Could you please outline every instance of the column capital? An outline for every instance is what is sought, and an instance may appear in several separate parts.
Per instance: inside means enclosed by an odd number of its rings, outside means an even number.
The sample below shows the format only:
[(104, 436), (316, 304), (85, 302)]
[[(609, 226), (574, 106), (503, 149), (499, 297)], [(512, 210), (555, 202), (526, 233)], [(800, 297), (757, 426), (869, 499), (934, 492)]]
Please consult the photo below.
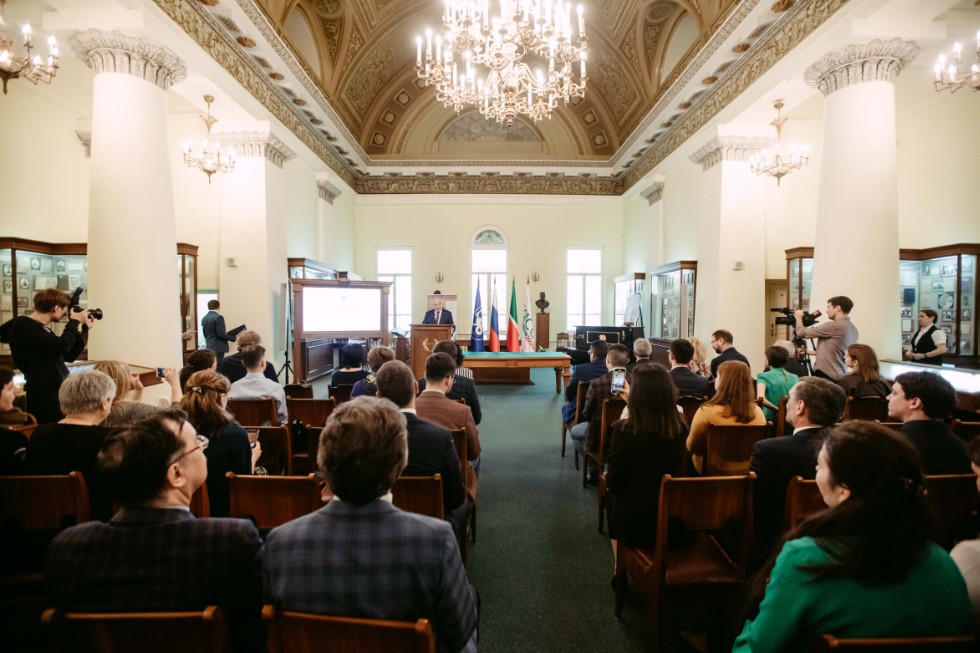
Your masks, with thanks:
[(86, 130), (76, 129), (75, 133), (83, 148), (85, 154), (85, 158), (91, 158), (91, 128)]
[(328, 202), (329, 204), (333, 204), (334, 199), (342, 194), (342, 191), (327, 181), (323, 180), (318, 180), (317, 182), (318, 195), (320, 199)]
[(648, 201), (648, 205), (652, 205), (662, 200), (662, 193), (665, 186), (665, 182), (654, 182), (651, 186), (640, 193), (642, 197), (646, 198)]
[(296, 157), (295, 153), (279, 139), (270, 133), (259, 131), (228, 131), (214, 134), (215, 140), (221, 144), (235, 146), (238, 158), (264, 157), (279, 168), (283, 167), (284, 163)]
[(915, 57), (919, 51), (919, 46), (914, 42), (896, 38), (884, 41), (877, 39), (865, 44), (853, 44), (827, 54), (806, 69), (804, 77), (807, 84), (821, 91), (824, 96), (846, 87), (869, 81), (881, 81), (892, 82), (895, 78)]
[(124, 73), (137, 77), (156, 85), (165, 91), (171, 86), (186, 78), (187, 70), (182, 60), (170, 50), (152, 42), (113, 31), (107, 32), (94, 29), (90, 29), (83, 32), (76, 32), (70, 39), (71, 47), (81, 60), (98, 74), (108, 72)]
[(706, 171), (715, 165), (724, 161), (748, 161), (754, 155), (776, 144), (775, 139), (760, 137), (730, 136), (720, 136), (713, 139), (699, 149), (690, 157), (691, 161), (702, 166), (702, 170)]

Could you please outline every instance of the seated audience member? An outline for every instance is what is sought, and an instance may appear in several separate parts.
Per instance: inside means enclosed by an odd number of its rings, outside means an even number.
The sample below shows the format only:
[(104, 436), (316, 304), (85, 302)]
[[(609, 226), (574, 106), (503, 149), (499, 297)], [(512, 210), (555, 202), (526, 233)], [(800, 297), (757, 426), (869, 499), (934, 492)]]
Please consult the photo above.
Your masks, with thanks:
[(30, 414), (13, 405), (18, 395), (14, 380), (13, 371), (8, 368), (0, 367), (0, 427), (7, 426), (19, 426), (36, 423), (35, 418)]
[[(456, 400), (463, 399), (470, 408), (473, 415), (474, 422), (478, 425), (482, 418), (482, 411), (480, 403), (472, 376), (471, 370), (461, 367), (462, 355), (459, 347), (451, 339), (437, 342), (432, 348), (433, 353), (441, 352), (449, 355), (454, 358), (457, 366), (454, 373), (453, 384), (446, 396), (451, 399)], [(424, 391), (426, 387), (425, 378), (419, 380), (419, 391)], [(460, 376), (460, 369), (464, 369), (470, 376)]]
[(351, 398), (363, 395), (373, 396), (377, 393), (376, 382), (376, 376), (381, 367), (387, 362), (395, 359), (395, 351), (389, 347), (380, 346), (371, 349), (367, 355), (368, 364), (371, 369), (371, 373), (363, 379), (354, 383), (351, 393)]
[(228, 399), (262, 399), (271, 398), (275, 400), (278, 422), (282, 425), (288, 424), (288, 419), (285, 392), (282, 386), (276, 381), (272, 381), (264, 376), (263, 371), (266, 365), (265, 354), (265, 349), (259, 345), (247, 347), (241, 351), (242, 360), (247, 372), (245, 376), (231, 385), (227, 395)]
[[(607, 373), (590, 382), (584, 405), (579, 416), (580, 422), (572, 427), (569, 431), (573, 447), (584, 458), (586, 451), (597, 451), (602, 423), (602, 408), (604, 400), (614, 398), (612, 391), (612, 378), (616, 371), (624, 371), (629, 359), (629, 351), (623, 344), (613, 344), (608, 347), (606, 358)], [(590, 483), (598, 483), (598, 471), (590, 467), (587, 471), (587, 478)]]
[(451, 430), (464, 429), (466, 434), (467, 448), (467, 456), (472, 470), (466, 480), (471, 500), (476, 500), (476, 479), (479, 475), (481, 447), (477, 428), (471, 411), (468, 407), (448, 398), (446, 394), (452, 386), (454, 378), (455, 362), (448, 354), (436, 352), (430, 355), (426, 362), (426, 390), (416, 398), (416, 408), (418, 416), (424, 420)]
[(181, 400), (181, 409), (188, 415), (187, 419), (197, 432), (208, 439), (209, 444), (205, 451), (207, 462), (207, 487), (211, 515), (217, 517), (227, 517), (229, 513), (229, 491), (226, 473), (230, 471), (238, 475), (251, 475), (261, 452), (261, 446), (257, 441), (251, 449), (247, 433), (226, 409), (230, 385), (225, 377), (213, 371), (201, 371), (192, 375), (187, 384), (188, 391)]
[(762, 410), (754, 401), (751, 373), (747, 365), (739, 361), (728, 361), (719, 365), (716, 376), (716, 390), (714, 396), (699, 407), (694, 416), (686, 443), (687, 448), (692, 454), (692, 461), (698, 472), (703, 472), (703, 459), (706, 449), (708, 427), (713, 424), (720, 425), (765, 425), (766, 420)]
[(970, 621), (970, 602), (963, 579), (947, 553), (929, 540), (930, 514), (925, 497), (923, 469), (915, 450), (899, 434), (871, 421), (850, 421), (827, 430), (827, 435), (819, 454), (816, 482), (829, 509), (806, 520), (789, 533), (773, 558), (754, 578), (746, 623), (734, 646), (733, 652), (806, 651), (814, 638), (828, 632), (840, 638), (952, 636), (963, 634)]
[[(217, 371), (228, 379), (231, 384), (244, 377), (247, 372), (242, 360), (242, 353), (245, 348), (251, 346), (258, 346), (263, 344), (261, 335), (257, 332), (252, 330), (246, 330), (237, 335), (236, 341), (237, 353), (230, 355), (226, 355), (219, 363)], [(263, 374), (268, 379), (278, 383), (278, 377), (272, 364), (267, 361)]]
[(718, 368), (722, 363), (730, 361), (739, 361), (750, 367), (750, 363), (746, 357), (735, 349), (733, 345), (733, 336), (728, 330), (717, 330), (712, 335), (711, 345), (713, 349), (718, 355), (710, 362), (711, 377), (718, 377)]
[(707, 378), (711, 378), (711, 372), (707, 360), (707, 353), (704, 344), (696, 337), (693, 336), (685, 339), (691, 343), (694, 349), (694, 354), (689, 367), (691, 371), (698, 375)]
[(631, 376), (632, 370), (636, 365), (647, 362), (650, 362), (653, 349), (649, 340), (645, 338), (639, 338), (633, 341), (633, 354), (635, 361), (626, 367), (628, 380)]
[(215, 353), (208, 349), (200, 349), (187, 354), (185, 366), (180, 371), (178, 375), (181, 391), (186, 393), (186, 385), (187, 381), (192, 374), (198, 371), (209, 370), (213, 371), (217, 369), (217, 361)]
[(441, 473), (445, 515), (459, 537), (465, 536), (466, 522), (473, 506), (468, 499), (460, 464), (450, 431), (444, 428), (423, 420), (416, 415), (415, 404), (418, 386), (409, 367), (401, 361), (391, 361), (383, 365), (377, 376), (377, 396), (391, 401), (404, 413), (407, 423), (408, 451), (408, 462), (402, 474), (406, 476), (429, 476)]
[(776, 340), (773, 346), (779, 346), (786, 350), (788, 355), (786, 363), (783, 368), (788, 372), (794, 374), (799, 378), (810, 375), (803, 363), (800, 362), (800, 355), (805, 356), (805, 348), (797, 348), (792, 341), (786, 340)]
[(890, 392), (889, 386), (881, 377), (879, 371), (879, 363), (874, 349), (868, 345), (858, 344), (853, 344), (847, 348), (845, 355), (845, 363), (849, 369), (849, 373), (837, 382), (844, 390), (847, 395), (858, 398), (863, 397), (875, 397), (886, 398)]
[(608, 346), (605, 341), (597, 340), (590, 344), (589, 354), (590, 358), (590, 363), (582, 363), (574, 366), (568, 384), (565, 389), (565, 401), (562, 411), (563, 422), (570, 422), (575, 418), (576, 408), (577, 388), (580, 382), (587, 383), (607, 373), (606, 360)]
[(96, 470), (96, 457), (110, 429), (101, 425), (109, 414), (116, 389), (113, 380), (106, 374), (96, 371), (86, 371), (70, 375), (62, 384), (59, 390), (59, 400), (64, 417), (59, 422), (40, 425), (31, 437), (26, 460), (26, 472), (33, 475), (66, 474), (72, 471), (80, 471), (85, 478), (90, 496), (92, 519), (108, 520), (112, 513), (111, 501)]
[(750, 470), (758, 475), (753, 492), (757, 557), (767, 558), (780, 532), (782, 522), (786, 490), (791, 477), (798, 476), (811, 481), (814, 477), (818, 451), (824, 428), (832, 426), (841, 419), (847, 399), (841, 388), (829, 380), (817, 377), (804, 377), (789, 390), (785, 421), (793, 427), (792, 435), (761, 440), (755, 444), (750, 463)]
[(682, 413), (677, 411), (677, 391), (670, 382), (667, 370), (659, 364), (647, 362), (635, 366), (629, 383), (622, 392), (627, 402), (628, 418), (613, 423), (610, 435), (607, 484), (608, 490), (610, 535), (614, 558), (617, 553), (617, 541), (634, 548), (653, 547), (656, 539), (657, 514), (661, 481), (664, 474), (683, 475), (687, 424)]
[(473, 373), (471, 369), (464, 367), (464, 363), (465, 357), (461, 348), (452, 339), (438, 342), (432, 351), (436, 351), (436, 347), (439, 347), (441, 343), (447, 343), (442, 345), (441, 351), (454, 357), (457, 366), (455, 373), (456, 378), (464, 378), (473, 381)]
[(401, 621), (432, 620), (439, 651), (475, 651), (478, 618), (476, 595), (467, 578), (452, 529), (447, 522), (399, 510), (391, 504), (390, 490), (404, 468), (408, 457), (405, 418), (391, 402), (361, 396), (340, 405), (330, 416), (321, 435), (317, 460), (336, 499), (321, 509), (272, 530), (266, 539), (265, 560), (268, 599), (283, 610)]
[(341, 369), (333, 373), (330, 384), (333, 387), (340, 385), (352, 385), (368, 376), (369, 372), (363, 368), (365, 358), (363, 345), (358, 344), (348, 344), (341, 349), (340, 359)]
[(897, 376), (888, 395), (888, 416), (903, 422), (902, 432), (919, 452), (926, 472), (930, 475), (970, 473), (970, 461), (964, 441), (952, 434), (944, 420), (956, 405), (955, 391), (949, 382), (932, 372), (907, 372)]
[[(962, 541), (956, 545), (951, 552), (951, 557), (957, 565), (966, 582), (968, 591), (973, 608), (972, 632), (980, 634), (980, 539)], [(967, 447), (971, 460), (971, 466), (974, 473), (978, 475), (977, 486), (980, 493), (980, 438), (974, 438)]]
[(0, 366), (0, 475), (12, 475), (22, 473), (24, 466), (28, 442), (28, 438), (23, 434), (11, 428), (35, 423), (33, 416), (14, 406), (16, 393), (12, 370)]
[(784, 369), (788, 356), (784, 348), (776, 346), (766, 348), (767, 369), (757, 375), (757, 398), (761, 401), (766, 420), (775, 421), (777, 416), (779, 402), (783, 397), (788, 395), (789, 389), (795, 385), (799, 379), (795, 374), (790, 373)]
[(671, 366), (669, 374), (670, 378), (677, 390), (679, 396), (706, 397), (710, 394), (708, 378), (699, 375), (691, 371), (690, 367), (694, 354), (694, 346), (686, 339), (676, 339), (671, 342), (668, 358)]
[[(103, 425), (112, 427), (129, 425), (160, 409), (156, 405), (141, 402), (144, 387), (138, 373), (132, 371), (129, 365), (120, 361), (104, 360), (96, 363), (95, 369), (106, 374), (112, 378), (116, 388), (116, 392), (109, 415)], [(170, 386), (171, 404), (175, 409), (179, 404), (182, 394), (179, 384), (178, 374), (175, 368), (166, 368), (164, 378)]]
[(206, 481), (207, 467), (203, 450), (208, 442), (200, 438), (179, 409), (158, 412), (134, 424), (117, 430), (105, 439), (96, 464), (113, 499), (122, 506), (108, 523), (90, 522), (69, 528), (58, 535), (48, 549), (44, 574), (48, 595), (54, 606), (62, 611), (111, 612), (201, 610), (210, 605), (220, 605), (228, 619), (231, 638), (236, 651), (264, 651), (260, 627), (260, 613), (262, 602), (262, 545), (253, 523), (238, 519), (197, 519), (189, 510), (192, 495)]

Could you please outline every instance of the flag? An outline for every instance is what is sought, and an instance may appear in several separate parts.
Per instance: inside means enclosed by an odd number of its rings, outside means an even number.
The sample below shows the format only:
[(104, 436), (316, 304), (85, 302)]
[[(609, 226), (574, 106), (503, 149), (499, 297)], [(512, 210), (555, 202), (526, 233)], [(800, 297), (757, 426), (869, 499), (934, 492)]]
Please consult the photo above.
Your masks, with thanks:
[(522, 342), (522, 351), (531, 352), (536, 351), (536, 346), (533, 319), (530, 307), (531, 305), (530, 300), (529, 277), (526, 282), (526, 287), (525, 300), (523, 308), (523, 314), (522, 331), (523, 335)]
[(480, 282), (478, 278), (472, 322), (470, 340), (469, 350), (475, 352), (484, 352), (484, 341), (482, 323), (483, 318), (481, 297), (480, 292)]
[(499, 332), (497, 303), (496, 286), (495, 278), (493, 278), (493, 283), (491, 296), (489, 334), (489, 352), (500, 352)]
[(519, 328), (517, 320), (516, 282), (512, 276), (512, 288), (510, 304), (507, 339), (506, 344), (509, 352), (517, 352), (521, 351), (521, 339), (519, 333)]

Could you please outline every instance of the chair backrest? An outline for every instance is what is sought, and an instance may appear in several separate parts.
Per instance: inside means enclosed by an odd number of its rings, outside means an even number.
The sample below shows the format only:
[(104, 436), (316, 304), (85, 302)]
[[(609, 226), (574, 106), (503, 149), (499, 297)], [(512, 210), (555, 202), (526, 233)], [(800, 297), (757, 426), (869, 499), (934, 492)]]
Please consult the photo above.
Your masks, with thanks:
[(330, 397), (334, 398), (338, 404), (345, 402), (350, 400), (353, 387), (353, 384), (341, 384), (335, 386), (333, 385), (329, 386), (329, 391)]
[(694, 419), (694, 415), (704, 402), (709, 399), (706, 397), (699, 397), (685, 396), (683, 397), (678, 397), (677, 404), (684, 412), (684, 419), (686, 419), (689, 426)]
[(23, 531), (51, 530), (55, 531), (90, 520), (90, 510), (88, 490), (82, 472), (73, 471), (66, 475), (36, 476), (0, 476), (0, 517), (3, 521), (14, 520)]
[(451, 430), (454, 447), (456, 451), (464, 480), (466, 477), (467, 470), (468, 452), (465, 429), (453, 429)]
[(292, 475), (292, 442), (288, 426), (270, 426), (268, 427), (248, 427), (248, 432), (258, 432), (258, 441), (261, 448), (261, 455), (256, 465), (265, 468), (270, 475)]
[(224, 653), (230, 651), (227, 625), (220, 607), (210, 606), (199, 612), (74, 613), (61, 613), (53, 609), (46, 610), (40, 620), (59, 645), (57, 649), (74, 653), (100, 652), (105, 653), (128, 651), (180, 651), (184, 653)]
[(435, 653), (435, 638), (431, 623), (426, 619), (420, 619), (415, 622), (403, 622), (280, 611), (269, 605), (263, 607), (263, 619), (269, 623), (269, 653), (291, 653), (313, 651), (329, 651), (333, 653), (373, 653), (381, 651), (388, 653)]
[(843, 417), (843, 421), (856, 420), (888, 420), (888, 401), (884, 398), (873, 396), (865, 397), (848, 397)]
[(774, 436), (779, 437), (786, 434), (786, 424), (788, 400), (788, 396), (782, 396), (778, 405)]
[(295, 398), (310, 399), (314, 398), (312, 386), (303, 384), (286, 384), (284, 387), (284, 393), (287, 398)]
[(607, 435), (612, 424), (619, 420), (627, 404), (624, 400), (616, 398), (612, 398), (603, 400), (601, 416), (601, 428), (599, 438), (599, 455), (598, 462), (600, 470), (604, 464), (606, 451)]
[(816, 653), (823, 653), (831, 651), (851, 652), (874, 651), (901, 653), (961, 653), (975, 652), (977, 648), (977, 640), (970, 636), (948, 637), (838, 639), (831, 635), (823, 635), (814, 642), (812, 650)]
[(19, 432), (29, 439), (39, 424), (33, 423), (29, 424), (14, 426), (8, 426), (9, 429)]
[(960, 474), (956, 475), (930, 475), (926, 477), (926, 498), (936, 517), (936, 530), (933, 534), (934, 541), (949, 550), (958, 540), (976, 538), (976, 529), (973, 515), (978, 506), (977, 477), (972, 474)]
[(764, 425), (709, 425), (707, 433), (705, 461), (705, 476), (723, 475), (743, 475), (748, 473), (751, 456), (755, 443), (770, 436), (771, 423)]
[(589, 382), (579, 382), (576, 389), (576, 405), (574, 422), (577, 423), (581, 420), (581, 413), (584, 408), (584, 406), (589, 386)]
[(311, 429), (315, 429), (318, 436), (330, 415), (336, 407), (337, 403), (334, 398), (320, 399), (287, 397), (287, 410), (290, 420), (298, 420), (303, 424)]
[(392, 488), (393, 504), (403, 510), (440, 519), (444, 519), (444, 511), (441, 474), (436, 474), (432, 476), (402, 476), (398, 478)]
[(227, 409), (243, 427), (254, 427), (266, 425), (278, 425), (277, 411), (274, 398), (270, 397), (263, 399), (228, 399)]
[(950, 430), (960, 438), (968, 443), (974, 438), (980, 435), (980, 421), (973, 421), (965, 422), (955, 418), (950, 424)]
[(250, 518), (260, 530), (270, 529), (315, 511), (323, 506), (319, 487), (315, 475), (301, 476), (239, 476), (229, 471), (226, 475), (228, 480), (229, 494), (230, 518)]
[(902, 422), (880, 421), (879, 420), (879, 424), (884, 427), (891, 429), (895, 431), (901, 431), (904, 425)]
[(189, 508), (192, 514), (199, 518), (205, 518), (210, 517), (210, 506), (206, 483), (203, 483), (192, 496)]
[(815, 480), (805, 480), (799, 476), (794, 476), (789, 482), (786, 493), (783, 526), (784, 533), (795, 527), (799, 522), (809, 516), (827, 508)]

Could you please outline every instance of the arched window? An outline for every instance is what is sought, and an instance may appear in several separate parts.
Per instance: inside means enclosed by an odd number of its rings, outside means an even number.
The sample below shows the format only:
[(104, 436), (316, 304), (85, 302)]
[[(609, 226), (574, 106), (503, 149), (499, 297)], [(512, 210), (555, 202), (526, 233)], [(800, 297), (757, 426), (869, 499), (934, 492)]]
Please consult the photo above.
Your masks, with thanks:
[(507, 239), (499, 228), (492, 226), (484, 226), (477, 230), (472, 242), (471, 257), (471, 292), (469, 306), (475, 306), (476, 289), (479, 282), (483, 314), (483, 329), (486, 339), (489, 333), (489, 322), (492, 302), (495, 295), (500, 340), (504, 341), (507, 328), (508, 302), (509, 298), (507, 280)]

